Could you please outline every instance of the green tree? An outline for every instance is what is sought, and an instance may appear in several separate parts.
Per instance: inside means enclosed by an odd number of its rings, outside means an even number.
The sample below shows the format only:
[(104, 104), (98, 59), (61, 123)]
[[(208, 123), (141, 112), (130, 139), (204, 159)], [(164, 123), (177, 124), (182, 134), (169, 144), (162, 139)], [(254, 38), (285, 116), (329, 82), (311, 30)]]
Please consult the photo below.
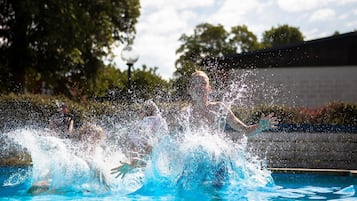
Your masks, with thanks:
[(121, 70), (114, 67), (115, 66), (108, 65), (98, 71), (98, 74), (96, 78), (95, 85), (94, 87), (93, 85), (93, 91), (94, 97), (98, 97), (110, 100), (115, 100), (118, 96), (122, 96), (124, 91), (127, 89), (125, 81), (127, 79), (127, 75), (123, 72), (119, 71)]
[(225, 30), (223, 26), (219, 24), (220, 25), (215, 26), (208, 23), (203, 23), (205, 24), (200, 24), (195, 27), (193, 35), (189, 36), (185, 34), (182, 35), (179, 40), (182, 44), (176, 51), (179, 57), (175, 64), (178, 69), (182, 67), (186, 62), (191, 62), (197, 64), (201, 64), (202, 60), (206, 57), (223, 56), (224, 53), (236, 53), (236, 48), (228, 43), (228, 39), (229, 33)]
[(261, 48), (261, 46), (253, 32), (249, 31), (246, 25), (241, 25), (243, 26), (236, 26), (231, 28), (231, 34), (232, 36), (228, 43), (230, 43), (235, 45), (239, 53), (243, 52), (247, 52), (256, 50)]
[(194, 70), (198, 68), (201, 64), (204, 58), (209, 57), (215, 57), (222, 56), (225, 54), (235, 53), (237, 49), (236, 47), (228, 42), (228, 38), (229, 34), (222, 25), (218, 24), (217, 26), (207, 23), (196, 25), (193, 35), (189, 35), (183, 34), (179, 40), (182, 44), (176, 51), (179, 56), (175, 63), (176, 69), (174, 73), (174, 85), (176, 92), (176, 97), (187, 98), (186, 90), (188, 83), (188, 78)]
[(171, 81), (173, 89), (174, 89), (173, 96), (174, 100), (185, 100), (189, 99), (189, 96), (187, 92), (187, 89), (191, 75), (195, 70), (204, 70), (201, 66), (189, 61), (188, 61), (180, 63), (181, 67), (180, 68), (176, 68), (176, 70), (174, 73), (174, 77)]
[[(220, 57), (226, 55), (252, 51), (264, 48), (287, 44), (295, 42), (303, 41), (303, 36), (299, 29), (297, 28), (286, 25), (280, 26), (264, 32), (262, 43), (258, 42), (256, 35), (253, 32), (249, 31), (247, 25), (239, 25), (231, 28), (231, 32), (227, 32), (222, 25), (215, 26), (207, 23), (203, 23), (196, 26), (192, 35), (182, 34), (179, 40), (182, 44), (175, 52), (179, 56), (175, 64), (176, 70), (174, 73), (174, 79), (172, 80), (172, 84), (175, 90), (175, 96), (185, 99), (188, 98), (187, 92), (188, 80), (192, 72), (196, 69), (202, 69), (202, 61), (207, 57)], [(220, 74), (220, 76), (212, 77), (212, 82), (216, 82), (215, 77), (225, 77), (225, 72), (216, 70), (219, 68), (215, 69), (215, 74)], [(223, 83), (220, 79), (218, 83)], [(220, 86), (223, 87), (224, 83)]]
[(331, 35), (334, 36), (340, 35), (340, 32), (339, 31), (336, 31)]
[(293, 27), (286, 25), (282, 25), (277, 27), (278, 28), (272, 27), (271, 29), (264, 32), (263, 35), (262, 43), (265, 48), (272, 47), (294, 43), (303, 41), (304, 37), (302, 33), (300, 32), (299, 28)]
[(166, 100), (170, 92), (170, 85), (168, 81), (167, 81), (157, 74), (157, 67), (149, 68), (145, 65), (143, 65), (141, 69), (134, 69), (133, 74), (132, 80), (133, 82), (133, 89), (134, 95), (137, 100), (145, 100), (152, 99), (158, 101)]
[[(131, 78), (132, 84), (132, 91), (131, 98), (138, 101), (142, 100), (153, 99), (159, 101), (166, 100), (170, 92), (170, 86), (169, 82), (164, 79), (159, 75), (157, 73), (157, 67), (149, 68), (144, 64), (141, 69), (133, 69)], [(127, 70), (123, 71), (114, 67), (109, 65), (102, 68), (98, 71), (98, 75), (96, 78), (94, 89), (94, 99), (101, 100), (108, 100), (127, 101), (128, 97), (128, 83)]]
[(69, 88), (76, 87), (82, 93), (89, 95), (93, 90), (86, 88), (95, 82), (98, 70), (103, 67), (103, 57), (111, 53), (112, 44), (116, 41), (123, 42), (129, 40), (128, 36), (135, 34), (135, 25), (140, 14), (139, 0), (104, 0), (100, 1), (66, 0), (57, 1), (29, 0), (14, 1), (10, 0), (0, 0), (1, 13), (0, 18), (0, 74), (1, 78), (2, 92), (22, 92), (40, 80), (44, 82), (57, 93), (66, 93), (70, 95)]

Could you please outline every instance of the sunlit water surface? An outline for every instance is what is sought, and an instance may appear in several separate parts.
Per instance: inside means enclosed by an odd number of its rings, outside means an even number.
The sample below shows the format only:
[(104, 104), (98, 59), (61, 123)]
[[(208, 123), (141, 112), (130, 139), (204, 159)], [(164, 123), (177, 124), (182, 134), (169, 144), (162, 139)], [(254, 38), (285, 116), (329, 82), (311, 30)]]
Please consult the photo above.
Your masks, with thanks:
[[(167, 135), (155, 144), (152, 154), (147, 160), (147, 166), (136, 170), (130, 173), (123, 178), (110, 174), (110, 169), (118, 165), (120, 161), (126, 161), (124, 141), (118, 136), (126, 130), (119, 130), (103, 144), (97, 148), (97, 153), (87, 158), (78, 145), (67, 139), (61, 139), (52, 136), (51, 131), (44, 129), (19, 129), (5, 134), (9, 144), (15, 144), (31, 154), (33, 165), (29, 167), (0, 167), (0, 200), (7, 200), (357, 200), (355, 186), (357, 179), (352, 176), (339, 176), (312, 174), (272, 174), (264, 165), (264, 161), (257, 158), (246, 151), (246, 138), (234, 143), (220, 134), (209, 134), (203, 129), (198, 132), (185, 132), (177, 136)], [(35, 195), (28, 192), (32, 184), (40, 181), (45, 177), (50, 179), (49, 190)], [(102, 176), (107, 178), (109, 187), (105, 186), (97, 176), (93, 169), (102, 171)]]

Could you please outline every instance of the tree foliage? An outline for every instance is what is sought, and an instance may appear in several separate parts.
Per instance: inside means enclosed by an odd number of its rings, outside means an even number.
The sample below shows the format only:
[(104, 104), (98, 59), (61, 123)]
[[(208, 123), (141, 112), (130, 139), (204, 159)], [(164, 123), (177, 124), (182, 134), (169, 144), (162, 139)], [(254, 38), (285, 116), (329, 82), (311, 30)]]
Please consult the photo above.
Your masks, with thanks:
[(157, 74), (157, 67), (149, 68), (145, 65), (143, 65), (141, 69), (134, 69), (133, 74), (132, 80), (133, 82), (133, 90), (135, 97), (139, 100), (146, 100), (150, 99), (157, 100), (166, 100), (170, 90), (170, 85), (168, 81), (167, 81)]
[(130, 98), (130, 99), (138, 101), (151, 99), (158, 100), (166, 100), (170, 87), (169, 82), (164, 79), (159, 75), (157, 73), (157, 67), (151, 67), (149, 68), (143, 64), (142, 68), (134, 69), (131, 73), (131, 89), (132, 93), (128, 94), (128, 70), (122, 71), (111, 66), (107, 66), (103, 68), (99, 71), (95, 82), (96, 84), (94, 88), (94, 95), (95, 99), (99, 100), (103, 100), (125, 102)]
[(229, 43), (234, 44), (237, 50), (237, 52), (241, 53), (242, 52), (247, 52), (256, 50), (261, 48), (261, 46), (259, 42), (258, 41), (257, 37), (253, 32), (249, 31), (246, 25), (241, 25), (243, 26), (235, 26), (231, 28), (231, 34), (232, 36), (230, 40), (229, 39)]
[(293, 27), (286, 25), (282, 25), (277, 27), (278, 28), (273, 27), (269, 30), (265, 31), (263, 34), (262, 44), (266, 47), (275, 47), (277, 46), (289, 44), (303, 41), (304, 37), (302, 33), (300, 32), (299, 28)]
[(194, 31), (193, 35), (189, 36), (185, 34), (182, 35), (179, 40), (183, 44), (177, 49), (176, 53), (180, 56), (176, 62), (176, 66), (178, 70), (187, 62), (191, 62), (195, 64), (201, 64), (203, 58), (208, 56), (212, 57), (217, 56), (221, 56), (225, 53), (234, 53), (236, 50), (234, 46), (229, 43), (227, 39), (229, 34), (221, 24), (215, 26), (207, 23), (197, 25)]
[(107, 99), (115, 99), (115, 93), (119, 93), (124, 92), (126, 88), (125, 81), (127, 78), (126, 74), (119, 69), (118, 69), (113, 66), (108, 65), (98, 71), (98, 74), (96, 78), (95, 85), (93, 88), (93, 93), (95, 97), (103, 97)]
[(199, 68), (198, 66), (202, 63), (203, 59), (207, 57), (213, 57), (222, 56), (228, 53), (236, 53), (236, 47), (231, 43), (229, 43), (228, 39), (229, 33), (225, 30), (223, 26), (219, 24), (217, 26), (208, 23), (198, 24), (195, 28), (193, 35), (189, 35), (183, 34), (179, 40), (182, 44), (177, 50), (176, 52), (179, 56), (175, 64), (176, 66), (176, 70), (174, 73), (175, 78), (174, 85), (176, 92), (176, 97), (187, 98), (186, 90), (188, 83), (188, 78), (194, 70)]
[[(287, 44), (295, 42), (303, 41), (303, 36), (297, 27), (291, 27), (287, 25), (280, 26), (264, 32), (262, 42), (258, 41), (257, 37), (253, 32), (249, 31), (247, 25), (238, 25), (231, 28), (230, 32), (227, 32), (222, 25), (213, 25), (208, 23), (204, 23), (196, 26), (192, 35), (183, 34), (179, 40), (182, 43), (176, 52), (180, 57), (176, 60), (176, 70), (174, 73), (173, 87), (175, 87), (176, 95), (185, 99), (189, 98), (186, 91), (188, 83), (188, 80), (192, 72), (196, 69), (202, 69), (202, 61), (207, 57), (220, 57), (225, 55), (241, 53), (258, 50), (264, 48)], [(218, 75), (220, 72), (216, 72)]]
[(174, 79), (171, 80), (174, 91), (172, 95), (175, 100), (187, 100), (189, 97), (188, 92), (187, 94), (188, 81), (190, 78), (192, 73), (196, 70), (203, 70), (201, 66), (196, 64), (191, 61), (184, 61), (180, 64), (181, 68), (175, 68), (177, 69), (174, 74), (175, 75)]
[(1, 92), (11, 92), (36, 91), (40, 88), (39, 83), (46, 83), (45, 87), (52, 89), (56, 93), (71, 94), (73, 89), (82, 95), (88, 95), (93, 92), (98, 71), (104, 67), (103, 57), (110, 53), (114, 41), (124, 41), (128, 40), (127, 36), (135, 33), (135, 25), (140, 14), (139, 9), (139, 0), (103, 0), (99, 1), (69, 0), (53, 0), (49, 1), (37, 0), (23, 0), (19, 1), (5, 0), (0, 0), (0, 54)]

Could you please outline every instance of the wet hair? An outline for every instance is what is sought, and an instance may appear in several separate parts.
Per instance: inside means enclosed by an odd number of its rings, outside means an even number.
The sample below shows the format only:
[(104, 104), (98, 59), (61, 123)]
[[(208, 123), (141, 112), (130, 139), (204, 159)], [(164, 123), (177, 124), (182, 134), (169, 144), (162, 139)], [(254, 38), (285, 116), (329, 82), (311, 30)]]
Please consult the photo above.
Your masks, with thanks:
[(93, 139), (97, 141), (100, 141), (104, 139), (105, 137), (105, 135), (103, 130), (101, 127), (91, 123), (87, 122), (86, 122), (79, 128), (78, 133), (77, 139), (80, 141), (88, 140), (89, 138)]
[(60, 108), (63, 110), (64, 109), (69, 109), (69, 107), (65, 104), (63, 103)]
[(69, 109), (68, 104), (67, 106), (64, 102), (60, 102), (60, 103), (57, 101), (56, 100), (57, 110), (58, 112), (62, 111), (64, 109)]
[(146, 116), (151, 116), (155, 115), (159, 113), (159, 110), (156, 104), (151, 100), (148, 100), (144, 102), (142, 106), (142, 110), (145, 112)]
[(208, 86), (209, 84), (209, 79), (208, 75), (204, 72), (199, 70), (195, 70), (195, 72), (191, 74), (192, 80), (193, 80), (197, 77), (202, 77), (205, 81)]
[(196, 70), (195, 72), (191, 74), (191, 77), (190, 82), (187, 89), (189, 94), (192, 96), (192, 94), (191, 93), (194, 88), (196, 88), (197, 85), (200, 86), (202, 86), (203, 83), (205, 86), (207, 91), (210, 92), (211, 90), (210, 82), (209, 79), (208, 75), (204, 72), (199, 70)]

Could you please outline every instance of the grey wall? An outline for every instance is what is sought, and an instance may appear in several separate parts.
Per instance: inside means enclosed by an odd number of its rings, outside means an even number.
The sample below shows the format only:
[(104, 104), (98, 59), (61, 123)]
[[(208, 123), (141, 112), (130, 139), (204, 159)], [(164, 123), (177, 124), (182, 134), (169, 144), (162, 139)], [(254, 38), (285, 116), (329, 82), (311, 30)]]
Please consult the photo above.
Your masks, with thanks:
[(291, 67), (287, 68), (274, 68), (247, 70), (232, 70), (234, 71), (229, 79), (235, 79), (242, 84), (247, 83), (248, 87), (246, 99), (242, 104), (259, 104), (270, 103), (289, 106), (316, 108), (329, 103), (335, 102), (356, 103), (357, 101), (357, 66), (338, 66), (336, 67), (299, 67), (295, 68)]
[(266, 159), (267, 166), (271, 168), (300, 168), (345, 169), (353, 170), (357, 168), (357, 134), (341, 133), (263, 133), (248, 140), (247, 150), (263, 159)]

